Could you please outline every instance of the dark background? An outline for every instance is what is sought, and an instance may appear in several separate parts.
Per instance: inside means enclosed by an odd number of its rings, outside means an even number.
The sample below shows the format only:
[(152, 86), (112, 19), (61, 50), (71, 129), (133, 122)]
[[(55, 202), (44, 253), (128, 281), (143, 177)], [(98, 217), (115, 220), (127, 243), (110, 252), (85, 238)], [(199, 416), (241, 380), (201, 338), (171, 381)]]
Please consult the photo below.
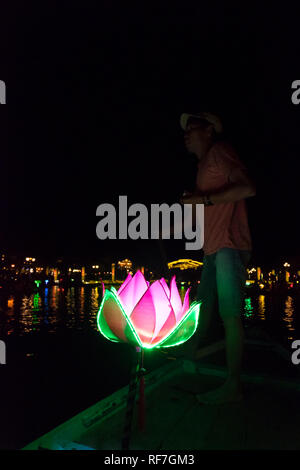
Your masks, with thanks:
[[(237, 149), (257, 184), (257, 196), (247, 201), (254, 248), (253, 262), (274, 267), (284, 260), (300, 264), (297, 223), (299, 215), (299, 139), (300, 107), (291, 103), (291, 83), (299, 77), (298, 9), (273, 4), (263, 10), (262, 5), (231, 5), (227, 2), (145, 2), (18, 2), (7, 5), (2, 13), (0, 78), (7, 83), (7, 105), (1, 108), (1, 200), (1, 251), (24, 256), (34, 256), (45, 262), (62, 257), (75, 261), (129, 257), (138, 262), (160, 264), (160, 255), (156, 241), (99, 241), (96, 236), (96, 207), (103, 202), (117, 204), (119, 195), (128, 195), (128, 203), (175, 202), (193, 180), (194, 162), (185, 150), (179, 120), (181, 112), (210, 110), (220, 113), (229, 139)], [(184, 256), (201, 259), (202, 252), (185, 252), (182, 242), (164, 242), (169, 260)]]

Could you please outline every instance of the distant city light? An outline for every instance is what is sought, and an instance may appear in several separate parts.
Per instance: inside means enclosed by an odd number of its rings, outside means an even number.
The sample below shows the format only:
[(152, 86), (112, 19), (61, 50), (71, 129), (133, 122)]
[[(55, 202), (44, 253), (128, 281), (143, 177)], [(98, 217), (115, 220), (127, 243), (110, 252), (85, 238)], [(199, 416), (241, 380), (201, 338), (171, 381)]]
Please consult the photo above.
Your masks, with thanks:
[(252, 273), (256, 272), (256, 268), (252, 267), (254, 268), (248, 269), (248, 273)]
[(118, 266), (122, 269), (126, 269), (128, 274), (129, 271), (132, 267), (132, 261), (128, 259), (125, 259), (121, 261), (118, 261)]
[[(134, 275), (137, 268), (131, 260), (127, 258), (117, 261), (111, 261), (111, 271), (103, 271), (110, 268), (106, 263), (91, 265), (86, 263), (86, 266), (74, 267), (73, 263), (66, 266), (66, 269), (58, 264), (48, 266), (39, 264), (37, 266), (37, 259), (32, 257), (23, 257), (19, 259), (14, 255), (8, 256), (0, 254), (0, 283), (2, 287), (6, 287), (5, 282), (18, 281), (21, 286), (23, 282), (28, 282), (35, 287), (34, 280), (38, 277), (43, 277), (42, 284), (45, 288), (63, 282), (69, 283), (73, 290), (75, 285), (78, 281), (83, 287), (87, 284), (97, 285), (103, 283), (117, 285), (124, 280), (124, 275), (129, 274)], [(300, 269), (292, 262), (282, 261), (278, 264), (264, 268), (251, 265), (247, 268), (247, 278), (245, 282), (247, 290), (257, 292), (262, 290), (269, 291), (278, 287), (282, 287), (286, 289), (300, 289)], [(185, 274), (183, 270), (187, 270), (185, 278), (183, 275), (179, 282), (179, 287), (181, 281), (185, 283), (189, 282), (195, 286), (200, 283), (202, 262), (190, 259), (180, 259), (166, 263), (170, 270), (181, 270), (181, 273)], [(152, 272), (150, 266), (146, 266), (139, 263), (139, 269), (149, 275), (149, 281), (153, 282), (159, 275), (157, 271)], [(193, 270), (193, 278), (187, 274)], [(63, 260), (56, 260), (57, 263)], [(75, 273), (75, 277), (70, 277)], [(117, 277), (120, 272), (120, 278)]]
[(191, 269), (196, 269), (203, 265), (203, 263), (195, 260), (189, 259), (179, 259), (168, 263), (168, 269), (172, 269), (179, 268), (180, 270)]

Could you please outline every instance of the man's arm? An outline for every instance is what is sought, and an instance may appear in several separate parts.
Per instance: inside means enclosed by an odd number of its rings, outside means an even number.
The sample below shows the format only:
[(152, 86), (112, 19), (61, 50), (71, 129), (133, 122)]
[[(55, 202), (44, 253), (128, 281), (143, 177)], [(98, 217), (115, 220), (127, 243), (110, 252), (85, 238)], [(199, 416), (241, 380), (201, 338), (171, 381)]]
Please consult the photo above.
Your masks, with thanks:
[(255, 196), (256, 192), (256, 188), (254, 183), (250, 179), (243, 169), (237, 168), (231, 171), (229, 178), (229, 183), (228, 187), (223, 190), (219, 192), (215, 192), (207, 194), (195, 194), (184, 197), (182, 197), (181, 202), (188, 204), (200, 204), (204, 203), (204, 196), (209, 196), (209, 198), (214, 205), (223, 203), (232, 202), (238, 201), (250, 197)]

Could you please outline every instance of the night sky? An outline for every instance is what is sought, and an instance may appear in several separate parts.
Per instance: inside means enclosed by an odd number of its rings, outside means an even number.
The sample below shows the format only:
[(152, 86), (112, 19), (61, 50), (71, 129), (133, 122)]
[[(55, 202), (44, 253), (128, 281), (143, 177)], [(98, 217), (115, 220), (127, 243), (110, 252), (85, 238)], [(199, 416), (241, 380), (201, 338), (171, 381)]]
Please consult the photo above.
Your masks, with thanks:
[[(274, 4), (264, 12), (261, 6), (230, 6), (228, 2), (132, 2), (44, 2), (36, 3), (19, 1), (10, 7), (2, 30), (0, 79), (7, 83), (7, 105), (1, 107), (1, 251), (35, 257), (43, 261), (65, 257), (73, 261), (130, 258), (141, 263), (159, 263), (160, 255), (156, 241), (99, 241), (96, 236), (96, 207), (103, 202), (117, 204), (119, 195), (127, 195), (130, 203), (177, 202), (183, 191), (193, 184), (195, 161), (185, 150), (179, 119), (181, 112), (217, 111), (223, 119), (227, 137), (236, 148), (257, 184), (257, 196), (247, 200), (250, 227), (254, 244), (253, 261), (262, 265), (275, 265), (287, 259), (300, 265), (298, 226), (299, 210), (300, 107), (291, 102), (291, 83), (300, 78), (299, 11)], [(168, 260), (185, 256), (200, 260), (204, 253), (186, 252), (182, 242), (164, 242)]]

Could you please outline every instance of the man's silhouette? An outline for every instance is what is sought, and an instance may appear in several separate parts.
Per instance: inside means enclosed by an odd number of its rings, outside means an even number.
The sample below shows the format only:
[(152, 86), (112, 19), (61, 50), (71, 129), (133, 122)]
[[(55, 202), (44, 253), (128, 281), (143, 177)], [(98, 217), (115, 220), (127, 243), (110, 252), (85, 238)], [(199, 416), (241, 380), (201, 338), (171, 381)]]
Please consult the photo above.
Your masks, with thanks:
[(192, 204), (204, 204), (204, 256), (201, 280), (197, 294), (198, 299), (202, 301), (199, 328), (200, 335), (205, 335), (214, 310), (218, 306), (220, 315), (224, 325), (228, 374), (227, 380), (219, 389), (197, 396), (202, 403), (216, 404), (237, 401), (242, 398), (240, 375), (243, 348), (244, 334), (241, 318), (244, 298), (244, 289), (246, 278), (246, 267), (250, 259), (252, 247), (245, 202), (245, 198), (256, 195), (255, 186), (248, 176), (246, 169), (230, 144), (220, 139), (223, 130), (221, 121), (217, 116), (211, 113), (188, 114), (184, 112), (180, 119), (181, 126), (184, 130), (184, 140), (187, 151), (196, 155), (198, 162), (198, 167), (195, 192), (183, 196), (181, 202)]

